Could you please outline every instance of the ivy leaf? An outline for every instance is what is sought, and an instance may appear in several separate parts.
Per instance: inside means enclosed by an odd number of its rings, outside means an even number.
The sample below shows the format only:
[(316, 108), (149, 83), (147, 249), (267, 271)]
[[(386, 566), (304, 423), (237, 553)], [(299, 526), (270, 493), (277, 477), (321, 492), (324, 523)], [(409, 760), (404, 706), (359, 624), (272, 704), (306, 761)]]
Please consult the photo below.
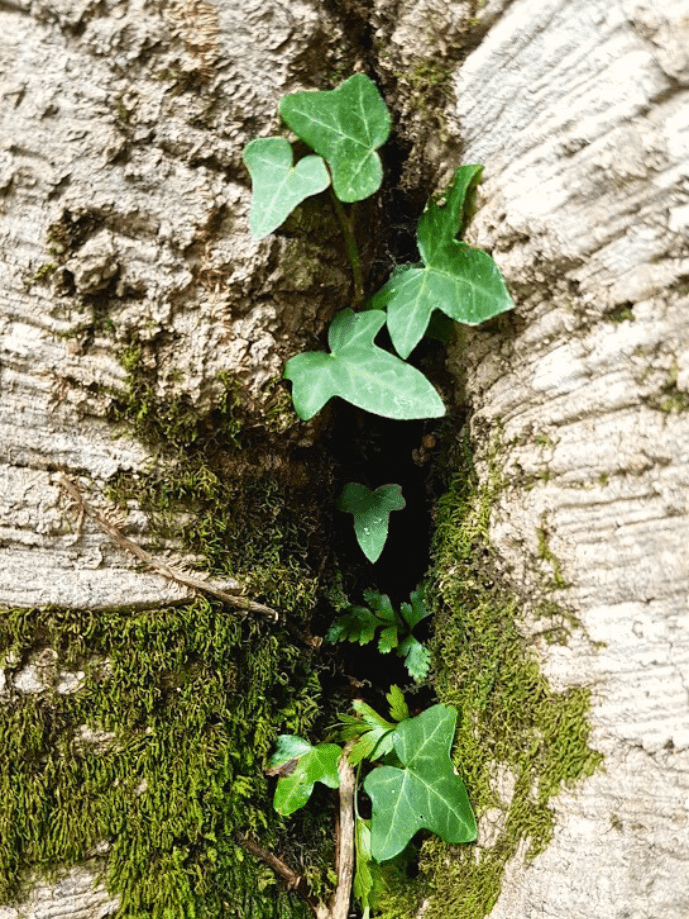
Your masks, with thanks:
[(429, 381), (419, 370), (373, 344), (375, 337), (385, 322), (385, 315), (377, 310), (355, 314), (350, 308), (335, 315), (329, 330), (330, 354), (323, 352), (306, 352), (291, 358), (285, 368), (284, 377), (293, 383), (292, 397), (296, 413), (304, 420), (310, 419), (334, 396), (338, 396), (371, 413), (395, 419), (406, 419), (440, 417), (445, 411), (442, 401)]
[(339, 775), (337, 763), (342, 751), (340, 747), (334, 744), (321, 743), (314, 747), (303, 739), (295, 735), (279, 735), (277, 742), (277, 749), (269, 761), (267, 773), (282, 774), (278, 781), (273, 802), (276, 811), (287, 817), (308, 802), (316, 781), (321, 782), (331, 788), (337, 788), (339, 784)]
[(450, 843), (473, 842), (477, 834), (475, 818), (462, 780), (454, 771), (450, 756), (457, 716), (456, 709), (438, 703), (416, 717), (402, 721), (394, 730), (393, 745), (402, 767), (384, 766), (374, 770), (365, 778), (364, 787), (372, 801), (371, 834), (371, 855), (378, 862), (392, 858), (402, 851), (417, 831), (424, 827)]
[(466, 226), (470, 208), (471, 199), (480, 181), (484, 166), (476, 164), (466, 164), (457, 170), (451, 186), (446, 195), (444, 204), (430, 200), (420, 219), (417, 232), (417, 240), (423, 260), (428, 264), (432, 262), (434, 254), (438, 247), (454, 240), (457, 235), (461, 235)]
[(338, 499), (336, 505), (339, 510), (351, 513), (354, 517), (354, 527), (357, 540), (362, 550), (371, 563), (375, 563), (381, 555), (388, 535), (390, 512), (403, 509), (406, 505), (400, 485), (394, 484), (382, 485), (374, 491), (361, 484), (352, 482), (346, 485)]
[(420, 219), (416, 240), (424, 263), (399, 267), (389, 280), (368, 302), (372, 309), (388, 308), (387, 324), (394, 347), (404, 359), (408, 356), (424, 335), (434, 310), (439, 309), (452, 319), (470, 325), (476, 325), (514, 306), (498, 268), (490, 256), (455, 239), (464, 224), (466, 194), (479, 177), (482, 166), (464, 166), (458, 171), (444, 207), (431, 203)]
[(258, 239), (265, 237), (282, 224), (294, 208), (307, 197), (325, 190), (330, 185), (330, 177), (323, 158), (316, 156), (307, 156), (293, 166), (292, 148), (286, 139), (275, 137), (251, 141), (243, 150), (243, 159), (251, 175), (253, 196), (249, 222), (252, 235)]
[(288, 95), (281, 100), (279, 110), (282, 117), (292, 130), (314, 150), (326, 159), (331, 167), (335, 194), (342, 202), (354, 202), (367, 197), (377, 191), (382, 181), (382, 165), (376, 149), (384, 144), (390, 132), (390, 116), (384, 101), (373, 82), (363, 74), (355, 74), (333, 91), (300, 92)]

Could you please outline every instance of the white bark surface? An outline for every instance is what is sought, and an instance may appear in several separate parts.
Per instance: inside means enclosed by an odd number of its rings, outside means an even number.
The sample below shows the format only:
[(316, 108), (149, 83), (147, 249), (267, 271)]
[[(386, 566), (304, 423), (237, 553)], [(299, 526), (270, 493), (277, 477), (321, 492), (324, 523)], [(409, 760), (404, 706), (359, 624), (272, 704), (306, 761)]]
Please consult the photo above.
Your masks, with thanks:
[[(250, 194), (240, 152), (259, 126), (267, 134), (275, 125), (278, 98), (289, 85), (293, 58), (318, 41), (326, 21), (305, 2), (221, 4), (216, 8), (196, 0), (173, 3), (27, 2), (0, 4), (0, 393), (0, 603), (21, 606), (40, 604), (83, 607), (163, 604), (184, 594), (160, 577), (135, 572), (136, 561), (117, 551), (88, 520), (79, 534), (56, 485), (56, 469), (83, 475), (95, 483), (95, 496), (114, 472), (144, 468), (148, 458), (141, 445), (119, 438), (105, 419), (112, 390), (123, 389), (125, 375), (115, 355), (134, 335), (145, 347), (145, 359), (157, 373), (160, 397), (184, 391), (200, 406), (209, 401), (217, 374), (230, 371), (259, 398), (262, 385), (279, 375), (297, 328), (305, 334), (338, 282), (338, 272), (326, 260), (306, 262), (289, 274), (278, 267), (298, 241), (274, 238), (256, 244), (249, 235), (247, 217)], [(146, 543), (146, 521), (136, 513), (124, 525), (126, 533)], [(93, 329), (93, 309), (106, 310), (107, 327)], [(184, 92), (184, 80), (200, 81), (201, 90)], [(47, 267), (50, 285), (35, 275)]]
[(539, 531), (543, 532), (569, 586), (555, 596), (575, 611), (584, 629), (565, 647), (542, 644), (542, 661), (554, 686), (583, 683), (593, 688), (592, 745), (605, 754), (604, 769), (556, 802), (558, 819), (554, 842), (526, 869), (520, 856), (513, 861), (491, 919), (654, 917), (681, 919), (689, 914), (689, 613), (689, 400), (689, 9), (685, 3), (521, 0), (508, 6), (483, 41), (455, 75), (456, 111), (467, 160), (485, 163), (484, 203), (471, 230), (476, 243), (491, 248), (518, 299), (517, 321), (508, 335), (479, 332), (470, 337), (466, 378), (477, 433), (501, 424), (507, 488), (492, 527), (492, 540), (528, 589), (539, 564), (547, 574), (551, 563), (539, 557)]
[[(685, 2), (640, 0), (491, 0), (479, 11), (478, 46), (456, 69), (446, 129), (464, 144), (464, 160), (485, 163), (482, 205), (472, 228), (473, 242), (492, 250), (518, 301), (512, 330), (472, 332), (460, 363), (478, 437), (501, 422), (508, 486), (491, 530), (494, 544), (528, 589), (548, 560), (539, 559), (538, 530), (544, 530), (569, 586), (557, 595), (576, 612), (583, 626), (566, 647), (542, 646), (543, 665), (556, 686), (584, 683), (593, 687), (593, 745), (605, 754), (605, 769), (557, 800), (558, 821), (553, 844), (527, 868), (520, 856), (511, 865), (491, 919), (685, 919), (689, 912), (689, 685), (689, 564), (685, 547), (689, 539), (689, 296), (689, 11)], [(98, 492), (116, 471), (144, 469), (148, 457), (141, 445), (115, 436), (106, 418), (110, 388), (121, 389), (125, 375), (114, 353), (136, 334), (157, 374), (161, 397), (185, 390), (203, 406), (220, 371), (234, 372), (260, 401), (261, 389), (332, 306), (328, 295), (343, 284), (340, 267), (318, 261), (319, 241), (294, 276), (278, 266), (303, 240), (251, 241), (247, 226), (249, 190), (239, 154), (247, 139), (272, 132), (279, 95), (309, 84), (323, 63), (323, 48), (342, 39), (340, 27), (320, 5), (296, 0), (240, 0), (230, 3), (62, 0), (11, 0), (0, 7), (0, 604), (90, 607), (166, 603), (182, 594), (158, 576), (143, 574), (87, 520), (79, 531), (56, 482), (61, 467)], [(379, 0), (370, 7), (382, 72), (404, 71), (462, 41), (472, 4)], [(108, 911), (100, 892), (82, 909), (59, 887), (36, 891), (26, 908), (0, 910), (2, 919), (55, 915), (93, 917)], [(134, 507), (123, 531), (146, 545), (147, 523)], [(451, 170), (436, 136), (424, 144), (437, 169)], [(93, 330), (92, 309), (106, 311), (109, 327)], [(51, 264), (50, 284), (31, 278)]]

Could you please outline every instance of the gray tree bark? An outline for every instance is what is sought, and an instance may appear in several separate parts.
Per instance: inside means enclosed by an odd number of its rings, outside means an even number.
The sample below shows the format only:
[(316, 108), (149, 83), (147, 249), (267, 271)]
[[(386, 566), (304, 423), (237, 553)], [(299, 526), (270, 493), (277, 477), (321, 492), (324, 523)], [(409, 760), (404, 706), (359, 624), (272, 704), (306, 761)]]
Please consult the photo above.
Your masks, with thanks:
[[(567, 586), (560, 595), (582, 624), (565, 647), (538, 645), (542, 664), (556, 687), (583, 683), (593, 687), (592, 744), (605, 755), (605, 769), (558, 798), (556, 835), (547, 850), (527, 866), (520, 854), (510, 866), (491, 919), (612, 917), (682, 919), (689, 913), (689, 703), (687, 677), (689, 662), (689, 421), (689, 10), (682, 0), (582, 0), (488, 0), (487, 4), (410, 0), (316, 4), (298, 0), (238, 0), (234, 3), (65, 0), (0, 1), (0, 603), (9, 606), (53, 605), (86, 608), (162, 604), (188, 595), (184, 588), (143, 571), (88, 519), (77, 529), (58, 482), (65, 470), (96, 504), (114, 472), (145, 469), (148, 451), (132, 439), (116, 437), (106, 412), (125, 377), (116, 352), (136, 337), (156, 374), (161, 399), (185, 391), (199, 407), (209, 404), (219, 372), (230, 371), (248, 387), (260, 416), (266, 384), (280, 375), (284, 360), (322, 329), (347, 281), (343, 264), (324, 259), (317, 239), (294, 273), (284, 269), (298, 244), (279, 235), (257, 243), (248, 234), (249, 189), (240, 154), (247, 140), (275, 129), (278, 98), (286, 92), (322, 86), (326, 68), (339, 61), (344, 75), (362, 65), (374, 68), (413, 148), (401, 181), (412, 186), (422, 172), (438, 181), (454, 169), (459, 146), (464, 161), (486, 164), (470, 241), (492, 251), (518, 303), (509, 329), (468, 332), (450, 360), (466, 396), (476, 441), (500, 425), (507, 486), (492, 522), (491, 541), (526, 591), (557, 557)], [(114, 906), (102, 890), (93, 893), (81, 868), (55, 888), (39, 884), (25, 905), (0, 908), (1, 918), (103, 915)], [(418, 64), (432, 62), (451, 74), (452, 99), (428, 112)], [(133, 507), (122, 529), (146, 546), (151, 535), (144, 515)], [(40, 673), (26, 670), (24, 692), (40, 686)], [(549, 557), (538, 550), (541, 533), (547, 532)], [(93, 325), (100, 308), (109, 322)]]

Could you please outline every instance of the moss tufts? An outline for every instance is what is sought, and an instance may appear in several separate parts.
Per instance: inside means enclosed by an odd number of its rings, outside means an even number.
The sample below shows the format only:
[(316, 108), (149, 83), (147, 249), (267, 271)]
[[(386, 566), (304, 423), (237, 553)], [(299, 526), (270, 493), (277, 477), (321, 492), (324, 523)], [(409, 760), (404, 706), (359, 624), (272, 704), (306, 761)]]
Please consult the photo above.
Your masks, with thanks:
[[(25, 694), (14, 690), (0, 712), (0, 903), (18, 895), (20, 871), (82, 861), (98, 846), (108, 843), (107, 886), (121, 897), (118, 919), (144, 916), (159, 919), (190, 917), (304, 917), (307, 911), (293, 896), (277, 896), (275, 876), (236, 845), (232, 835), (239, 830), (290, 859), (289, 832), (270, 804), (270, 789), (261, 769), (279, 731), (310, 735), (319, 712), (320, 687), (310, 654), (259, 624), (228, 614), (221, 606), (200, 600), (188, 606), (133, 613), (9, 610), (0, 617), (0, 648), (19, 670), (29, 654), (48, 647), (58, 651), (62, 667), (84, 671), (83, 685), (78, 692)], [(327, 812), (300, 829), (306, 833), (308, 872), (317, 889), (323, 886), (332, 857), (332, 830)]]
[(548, 803), (561, 789), (594, 772), (602, 757), (588, 747), (589, 691), (579, 686), (559, 694), (553, 691), (539, 669), (537, 658), (519, 628), (519, 599), (498, 569), (487, 535), (491, 511), (502, 487), (495, 454), (488, 460), (488, 476), (479, 484), (467, 444), (463, 445), (457, 471), (437, 506), (432, 578), (428, 596), (436, 611), (434, 653), (436, 687), (440, 700), (455, 705), (460, 712), (455, 759), (479, 818), (489, 810), (497, 829), (490, 845), (451, 847), (434, 837), (423, 844), (420, 863), (420, 882), (387, 895), (383, 915), (388, 919), (411, 915), (410, 900), (424, 901), (424, 919), (476, 919), (488, 915), (498, 897), (505, 865), (520, 850), (531, 860), (548, 845), (553, 832), (554, 817)]

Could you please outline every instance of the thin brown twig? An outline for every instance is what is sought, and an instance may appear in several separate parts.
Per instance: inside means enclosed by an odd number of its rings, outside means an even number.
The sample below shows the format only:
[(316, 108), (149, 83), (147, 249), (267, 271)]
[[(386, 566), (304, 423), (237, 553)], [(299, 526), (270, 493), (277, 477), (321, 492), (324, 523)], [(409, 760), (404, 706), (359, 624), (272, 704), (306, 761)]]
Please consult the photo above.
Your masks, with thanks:
[(250, 852), (270, 866), (274, 872), (287, 881), (288, 889), (293, 890), (306, 904), (317, 919), (347, 919), (351, 900), (355, 862), (355, 851), (354, 794), (356, 782), (355, 773), (347, 758), (351, 743), (345, 749), (338, 762), (338, 769), (340, 777), (336, 856), (337, 886), (329, 904), (318, 903), (308, 893), (308, 886), (304, 877), (295, 873), (280, 859), (240, 833), (235, 834), (235, 840)]
[(268, 865), (275, 873), (286, 881), (288, 889), (295, 892), (306, 904), (315, 917), (319, 917), (319, 904), (307, 893), (307, 884), (305, 878), (292, 870), (284, 861), (242, 834), (237, 832), (234, 839), (245, 849)]
[(110, 522), (105, 515), (86, 501), (75, 483), (63, 473), (60, 473), (59, 480), (62, 487), (75, 502), (80, 512), (94, 520), (103, 531), (109, 535), (118, 546), (136, 557), (148, 567), (170, 580), (180, 584), (196, 592), (207, 593), (239, 609), (260, 614), (278, 622), (280, 618), (278, 613), (272, 608), (241, 596), (229, 593), (209, 582), (192, 576), (178, 569), (173, 568), (154, 557), (145, 550), (122, 534), (119, 528)]

